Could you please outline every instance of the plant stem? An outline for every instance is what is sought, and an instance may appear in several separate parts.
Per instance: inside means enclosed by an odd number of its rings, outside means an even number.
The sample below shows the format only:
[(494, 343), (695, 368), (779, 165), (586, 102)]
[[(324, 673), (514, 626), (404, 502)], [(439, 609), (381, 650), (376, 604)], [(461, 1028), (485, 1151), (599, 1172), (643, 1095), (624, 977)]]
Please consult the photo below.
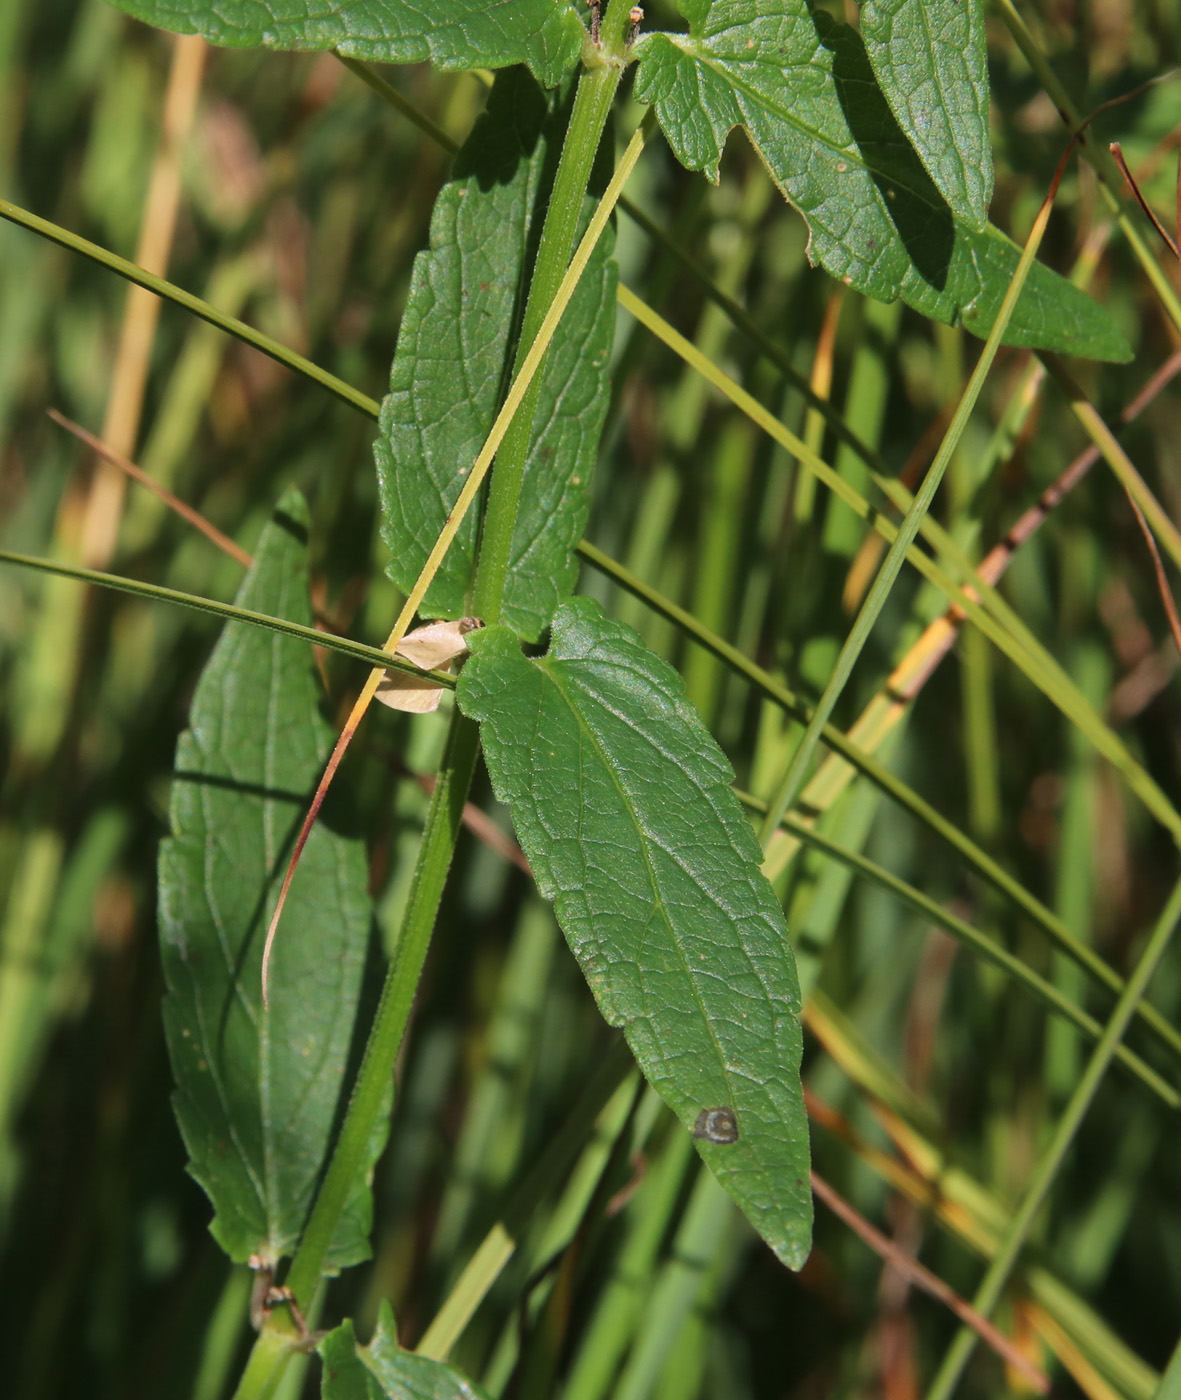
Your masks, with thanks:
[(301, 1307), (306, 1307), (321, 1276), (323, 1262), (350, 1191), (367, 1158), (368, 1146), (388, 1091), (440, 903), (475, 764), (478, 742), (477, 726), (455, 711), (431, 801), (409, 900), (342, 1131), (299, 1248), (286, 1280)]
[[(385, 1102), (440, 903), (474, 767), (478, 744), (478, 727), (455, 711), (431, 800), (407, 908), (343, 1126), (296, 1256), (285, 1280), (300, 1307), (306, 1309), (321, 1278), (324, 1261), (350, 1191), (366, 1165), (369, 1144)], [(261, 1331), (234, 1400), (265, 1400), (292, 1351), (291, 1321), (284, 1310), (278, 1310), (273, 1323)]]
[[(539, 243), (514, 365), (515, 378), (549, 308), (568, 265), (593, 164), (624, 64), (622, 50), (628, 11), (623, 0), (610, 0), (601, 31), (603, 64), (581, 74)], [(504, 437), (496, 460), (483, 527), (473, 605), (474, 613), (490, 624), (498, 621), (509, 567), (516, 516), (545, 364), (541, 365)]]
[[(479, 747), (477, 727), (455, 712), (431, 802), (409, 902), (345, 1121), (295, 1259), (285, 1281), (300, 1306), (306, 1306), (321, 1277), (324, 1261), (351, 1187), (364, 1168), (368, 1146), (384, 1104), (439, 907)], [(622, 55), (627, 13), (623, 0), (613, 0), (603, 27), (603, 64), (583, 73), (565, 139), (533, 274), (514, 371), (516, 379), (565, 277), (589, 176), (623, 65)], [(502, 442), (480, 557), (476, 607), (487, 622), (499, 616), (541, 371), (539, 366)], [(278, 1313), (275, 1326), (263, 1330), (239, 1387), (236, 1400), (260, 1400), (274, 1384), (283, 1355), (290, 1355), (290, 1320)]]
[(255, 1342), (235, 1395), (235, 1400), (265, 1400), (274, 1393), (289, 1360), (294, 1353), (294, 1324), (289, 1324), (287, 1328), (269, 1326), (263, 1328)]

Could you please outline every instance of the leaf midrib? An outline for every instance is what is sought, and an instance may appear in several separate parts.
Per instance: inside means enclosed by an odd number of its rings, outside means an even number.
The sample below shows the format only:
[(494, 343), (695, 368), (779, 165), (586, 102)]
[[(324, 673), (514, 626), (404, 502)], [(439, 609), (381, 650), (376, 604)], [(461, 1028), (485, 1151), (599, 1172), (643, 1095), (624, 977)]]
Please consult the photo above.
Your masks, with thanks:
[[(556, 670), (561, 661), (551, 663), (549, 658), (544, 658), (536, 663), (543, 674), (547, 675), (566, 704), (579, 729), (587, 738), (609, 776), (623, 806), (640, 837), (640, 846), (655, 901), (683, 967), (719, 1062), (731, 1105), (735, 1102), (734, 1083), (714, 1028), (713, 1019), (707, 1012), (684, 947), (668, 915), (657, 877), (649, 858), (644, 838), (650, 839), (683, 870), (683, 865), (667, 847), (646, 832), (614, 767), (609, 761), (597, 736), (572, 701)], [(655, 747), (653, 739), (601, 700), (604, 709), (624, 722), (650, 746)], [(694, 777), (679, 764), (679, 768), (702, 793), (702, 798), (708, 800), (708, 796)], [(710, 893), (711, 903), (724, 914)], [(593, 697), (595, 693), (587, 689), (584, 693)]]

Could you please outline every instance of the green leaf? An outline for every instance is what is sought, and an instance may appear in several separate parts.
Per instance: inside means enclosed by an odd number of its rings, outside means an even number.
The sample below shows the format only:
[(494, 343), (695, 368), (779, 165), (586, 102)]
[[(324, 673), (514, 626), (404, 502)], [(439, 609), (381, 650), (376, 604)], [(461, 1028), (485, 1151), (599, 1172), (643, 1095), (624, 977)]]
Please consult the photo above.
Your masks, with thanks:
[[(804, 215), (810, 227), (809, 258), (833, 275), (881, 301), (902, 300), (924, 314), (986, 337), (1019, 261), (1019, 249), (993, 225), (977, 231), (954, 216), (895, 119), (877, 84), (860, 36), (805, 0), (680, 0), (690, 23), (690, 34), (651, 33), (638, 42), (637, 98), (654, 106), (667, 139), (681, 162), (716, 179), (725, 138), (734, 126), (743, 126), (784, 196)], [(1007, 330), (1006, 344), (1058, 350), (1105, 360), (1128, 360), (1131, 355), (1125, 336), (1103, 308), (1046, 267), (1035, 263)]]
[(317, 1347), (323, 1366), (321, 1389), (322, 1400), (384, 1400), (385, 1393), (377, 1379), (361, 1359), (356, 1342), (352, 1321), (347, 1319), (323, 1337)]
[(954, 216), (976, 231), (985, 227), (994, 182), (988, 124), (989, 90), (983, 0), (866, 0), (860, 11), (860, 31), (877, 80), (893, 114)]
[[(644, 1074), (696, 1136), (702, 1157), (783, 1262), (799, 1268), (808, 1253), (811, 1219), (808, 1136), (799, 1078), (801, 1050), (800, 995), (782, 911), (760, 868), (761, 850), (731, 788), (732, 768), (686, 699), (680, 677), (629, 629), (605, 618), (595, 602), (577, 598), (558, 609), (547, 656), (529, 660), (510, 631), (494, 626), (475, 636), (456, 691), (463, 712), (481, 721), (481, 738), (494, 789), (512, 808), (514, 823), (539, 887), (550, 899), (606, 1020), (622, 1028)], [(727, 1115), (707, 1116), (726, 1109), (737, 1124), (737, 1141), (726, 1141)]]
[[(167, 993), (162, 1010), (176, 1086), (174, 1104), (193, 1174), (214, 1203), (213, 1235), (235, 1262), (257, 1255), (268, 1264), (291, 1252), (305, 1221), (345, 1090), (371, 922), (364, 843), (340, 832), (342, 789), (333, 786), (333, 808), (313, 828), (290, 892), (271, 963), (269, 1012), (260, 1007), (261, 942), (292, 845), (333, 737), (322, 716), (311, 652), (305, 643), (236, 622), (227, 625), (197, 685), (188, 729), (178, 743), (171, 804), (171, 838), (162, 843), (159, 860), (160, 938)], [(264, 532), (238, 603), (310, 625), (306, 564), (307, 509), (298, 493), (288, 494)], [(359, 1179), (329, 1252), (333, 1270), (367, 1257), (371, 1204), (368, 1187)], [(384, 1122), (371, 1145), (370, 1165), (384, 1140)]]
[(352, 1322), (348, 1319), (322, 1339), (318, 1347), (323, 1363), (322, 1400), (399, 1400), (484, 1400), (485, 1392), (468, 1380), (455, 1368), (445, 1363), (402, 1350), (397, 1344), (393, 1316), (388, 1303), (382, 1301), (376, 1333), (368, 1348), (357, 1347)]
[(202, 35), (210, 43), (235, 47), (265, 47), (278, 50), (335, 50), (358, 59), (391, 63), (430, 62), (443, 69), (501, 68), (524, 62), (546, 86), (552, 86), (577, 63), (586, 32), (573, 7), (558, 0), (514, 0), (514, 4), (490, 4), (485, 0), (437, 0), (428, 7), (401, 0), (346, 0), (342, 3), (310, 5), (304, 0), (115, 0), (121, 9), (146, 22), (177, 33)]
[[(430, 249), (417, 256), (375, 447), (381, 497), (383, 538), (390, 551), (389, 574), (405, 592), (414, 584), (491, 426), (506, 390), (526, 272), (542, 220), (552, 171), (546, 164), (555, 122), (543, 95), (520, 70), (498, 77), (486, 112), (457, 160), (455, 174), (438, 197), (431, 223)], [(578, 573), (573, 551), (585, 528), (589, 502), (588, 488), (609, 397), (607, 363), (614, 333), (616, 273), (610, 228), (600, 241), (557, 330), (545, 362), (534, 430), (518, 511), (501, 619), (531, 641), (540, 635), (561, 598), (572, 592)], [(469, 612), (478, 521), (470, 512), (428, 592), (421, 611), (432, 617), (457, 618)]]

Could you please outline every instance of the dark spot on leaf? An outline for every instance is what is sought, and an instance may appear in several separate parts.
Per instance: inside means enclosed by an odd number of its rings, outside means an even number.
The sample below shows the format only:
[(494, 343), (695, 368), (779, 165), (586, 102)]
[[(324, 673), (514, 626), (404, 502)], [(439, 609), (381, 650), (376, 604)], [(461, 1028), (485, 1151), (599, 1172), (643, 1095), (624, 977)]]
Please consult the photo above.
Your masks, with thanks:
[(734, 1110), (727, 1105), (702, 1109), (697, 1118), (693, 1130), (693, 1137), (721, 1144), (731, 1144), (737, 1141), (739, 1136), (738, 1124)]

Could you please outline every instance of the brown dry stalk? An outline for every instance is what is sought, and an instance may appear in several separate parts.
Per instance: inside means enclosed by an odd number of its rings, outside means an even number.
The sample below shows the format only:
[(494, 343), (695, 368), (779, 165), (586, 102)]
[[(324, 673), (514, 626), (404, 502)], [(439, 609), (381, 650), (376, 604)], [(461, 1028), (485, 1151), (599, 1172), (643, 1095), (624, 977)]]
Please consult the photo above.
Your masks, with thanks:
[[(1170, 235), (1148, 203), (1135, 179), (1132, 175), (1123, 156), (1120, 143), (1112, 142), (1109, 146), (1109, 150), (1126, 181), (1131, 192), (1144, 213), (1172, 253), (1175, 258), (1181, 261), (1181, 249), (1178, 245), (1178, 238)], [(1177, 209), (1176, 213), (1179, 232), (1181, 232), (1181, 166), (1179, 166), (1177, 189)]]
[(75, 436), (99, 456), (153, 493), (181, 518), (204, 534), (210, 541), (244, 568), (250, 568), (252, 556), (219, 530), (199, 512), (161, 485), (128, 458), (57, 410), (50, 408), (47, 412), (50, 418)]
[[(166, 275), (181, 194), (181, 156), (194, 119), (207, 49), (205, 41), (195, 35), (175, 38), (161, 127), (161, 140), (150, 178), (135, 260), (141, 267), (158, 276)], [(111, 450), (126, 456), (133, 451), (138, 431), (160, 303), (158, 296), (140, 287), (129, 286), (101, 437)], [(125, 492), (125, 476), (104, 461), (97, 466), (91, 485), (82, 532), (81, 559), (88, 568), (107, 569), (116, 546)]]
[(1156, 541), (1142, 510), (1126, 487), (1126, 494), (1147, 545), (1153, 564), (1157, 585), (1168, 620), (1174, 644), (1181, 656), (1181, 623)]
[(813, 1169), (811, 1179), (814, 1194), (821, 1200), (891, 1268), (912, 1284), (942, 1303), (970, 1328), (1011, 1367), (1020, 1372), (1038, 1394), (1049, 1394), (1050, 1382), (1046, 1374), (1018, 1350), (1014, 1343), (936, 1275), (899, 1247), (866, 1219)]

